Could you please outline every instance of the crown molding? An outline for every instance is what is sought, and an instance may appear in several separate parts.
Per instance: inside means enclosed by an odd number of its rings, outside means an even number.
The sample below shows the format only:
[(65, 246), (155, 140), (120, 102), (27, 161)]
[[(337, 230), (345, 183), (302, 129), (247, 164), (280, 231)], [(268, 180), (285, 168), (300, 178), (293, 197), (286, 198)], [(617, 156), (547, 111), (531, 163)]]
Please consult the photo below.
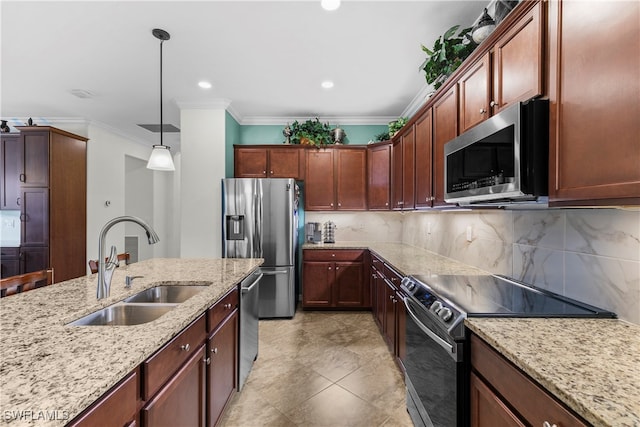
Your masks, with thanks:
[[(397, 119), (397, 117), (389, 116), (316, 116), (320, 121), (338, 125), (387, 125), (391, 121)], [(292, 123), (294, 120), (305, 121), (311, 117), (273, 116), (248, 116), (237, 122), (241, 125), (277, 125), (282, 126), (287, 123)]]
[(430, 85), (426, 85), (420, 90), (401, 114), (401, 117), (412, 117), (427, 101), (434, 92), (434, 88)]

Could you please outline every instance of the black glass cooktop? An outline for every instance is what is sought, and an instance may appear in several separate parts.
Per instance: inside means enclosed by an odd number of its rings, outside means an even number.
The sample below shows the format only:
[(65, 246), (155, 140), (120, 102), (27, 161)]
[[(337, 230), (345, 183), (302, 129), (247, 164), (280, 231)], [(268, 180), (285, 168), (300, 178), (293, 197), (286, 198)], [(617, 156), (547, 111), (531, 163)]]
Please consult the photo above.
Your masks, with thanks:
[(612, 318), (616, 317), (614, 313), (570, 299), (566, 297), (503, 277), (490, 275), (482, 276), (448, 275), (430, 276), (411, 276), (417, 281), (426, 285), (428, 289), (416, 290), (413, 295), (417, 300), (424, 300), (423, 305), (435, 296), (444, 299), (469, 317), (493, 317), (497, 316), (514, 317), (603, 317)]

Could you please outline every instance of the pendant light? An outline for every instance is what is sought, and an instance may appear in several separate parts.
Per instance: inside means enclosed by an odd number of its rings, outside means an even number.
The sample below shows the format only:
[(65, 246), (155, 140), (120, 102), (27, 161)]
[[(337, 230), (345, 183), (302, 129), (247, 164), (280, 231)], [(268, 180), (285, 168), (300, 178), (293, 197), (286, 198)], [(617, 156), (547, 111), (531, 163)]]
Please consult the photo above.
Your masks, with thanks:
[(164, 171), (175, 171), (175, 167), (173, 161), (170, 151), (170, 147), (163, 144), (163, 127), (164, 129), (163, 118), (163, 63), (162, 50), (163, 42), (170, 39), (170, 34), (164, 30), (160, 29), (153, 29), (152, 33), (154, 37), (160, 40), (160, 145), (153, 145), (153, 149), (147, 164), (147, 168), (150, 169)]

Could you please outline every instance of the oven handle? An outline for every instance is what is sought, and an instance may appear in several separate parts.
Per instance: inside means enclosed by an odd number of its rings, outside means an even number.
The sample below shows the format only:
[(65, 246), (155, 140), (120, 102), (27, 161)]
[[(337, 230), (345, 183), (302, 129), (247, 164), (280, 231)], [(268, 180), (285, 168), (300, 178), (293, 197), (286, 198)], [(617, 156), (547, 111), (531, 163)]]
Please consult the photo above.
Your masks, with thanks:
[(410, 306), (408, 302), (408, 297), (401, 298), (402, 299), (408, 313), (414, 321), (418, 327), (441, 347), (449, 352), (451, 356), (454, 360), (458, 361), (458, 358), (454, 346), (453, 346), (444, 340), (420, 322), (414, 311)]

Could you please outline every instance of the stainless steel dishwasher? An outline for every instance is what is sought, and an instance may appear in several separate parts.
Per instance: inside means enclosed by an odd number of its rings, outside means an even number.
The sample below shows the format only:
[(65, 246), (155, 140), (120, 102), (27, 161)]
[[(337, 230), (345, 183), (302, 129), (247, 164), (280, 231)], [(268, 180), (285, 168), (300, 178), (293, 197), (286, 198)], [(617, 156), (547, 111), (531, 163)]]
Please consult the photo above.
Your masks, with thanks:
[(245, 278), (241, 283), (240, 311), (239, 348), (238, 391), (240, 391), (249, 374), (253, 364), (257, 357), (258, 352), (259, 304), (259, 282), (263, 275), (259, 269)]

